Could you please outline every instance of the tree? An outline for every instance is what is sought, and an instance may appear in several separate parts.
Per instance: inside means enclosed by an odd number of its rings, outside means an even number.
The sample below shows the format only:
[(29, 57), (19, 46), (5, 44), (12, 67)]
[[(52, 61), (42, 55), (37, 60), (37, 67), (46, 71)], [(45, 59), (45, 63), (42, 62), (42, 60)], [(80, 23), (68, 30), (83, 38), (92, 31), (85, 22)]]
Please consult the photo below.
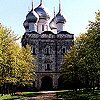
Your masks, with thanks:
[(87, 32), (77, 37), (75, 43), (73, 47), (71, 47), (71, 50), (65, 54), (65, 63), (63, 67), (63, 71), (66, 71), (66, 75), (72, 77), (74, 72), (74, 78), (80, 80), (81, 82), (82, 83), (86, 85), (85, 87), (89, 87), (89, 86), (94, 88), (95, 87), (98, 82), (99, 84), (100, 70), (100, 12), (99, 10), (96, 14), (96, 17), (94, 22), (91, 22), (90, 20), (90, 24), (88, 26)]
[[(15, 79), (13, 73), (12, 73), (15, 66), (13, 66), (14, 61), (13, 57), (14, 59), (15, 54), (14, 50), (16, 49), (13, 47), (17, 46), (15, 44), (16, 36), (14, 36), (12, 31), (11, 30), (4, 27), (5, 26), (0, 25), (0, 68), (1, 66), (0, 70), (1, 68), (0, 73), (0, 81), (1, 87), (6, 88), (5, 84), (9, 83), (10, 82), (12, 81), (10, 80), (15, 81), (11, 79)], [(5, 90), (7, 89), (3, 89), (2, 88), (3, 92), (6, 92), (3, 90)], [(12, 75), (13, 77), (14, 78), (11, 77)]]
[(19, 78), (19, 82), (22, 84), (26, 84), (30, 83), (34, 81), (35, 71), (35, 64), (33, 63), (35, 59), (34, 59), (31, 51), (31, 47), (28, 45), (25, 46), (27, 47), (22, 47), (20, 52), (21, 56), (18, 57), (18, 63), (20, 67), (19, 72), (20, 73), (19, 76), (16, 76)]
[(2, 95), (4, 93), (8, 93), (12, 92), (11, 93), (15, 91), (15, 85), (22, 84), (27, 84), (33, 81), (29, 81), (34, 79), (35, 65), (33, 64), (33, 60), (34, 60), (32, 55), (31, 50), (29, 46), (26, 46), (26, 48), (22, 47), (21, 49), (20, 47), (16, 42), (17, 38), (10, 29), (3, 27), (5, 26), (0, 25), (0, 83)]

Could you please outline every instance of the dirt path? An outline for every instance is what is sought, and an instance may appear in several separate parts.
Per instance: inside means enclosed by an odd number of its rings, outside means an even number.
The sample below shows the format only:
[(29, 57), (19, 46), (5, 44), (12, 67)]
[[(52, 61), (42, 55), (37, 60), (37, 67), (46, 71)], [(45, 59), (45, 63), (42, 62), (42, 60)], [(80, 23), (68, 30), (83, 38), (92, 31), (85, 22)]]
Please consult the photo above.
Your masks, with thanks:
[(57, 99), (56, 94), (55, 92), (41, 92), (41, 95), (35, 97), (31, 97), (20, 99), (16, 99), (18, 100), (64, 100), (60, 98), (58, 99)]
[(43, 94), (36, 97), (33, 97), (26, 100), (52, 100), (56, 98), (56, 94), (54, 93), (45, 93), (47, 94)]

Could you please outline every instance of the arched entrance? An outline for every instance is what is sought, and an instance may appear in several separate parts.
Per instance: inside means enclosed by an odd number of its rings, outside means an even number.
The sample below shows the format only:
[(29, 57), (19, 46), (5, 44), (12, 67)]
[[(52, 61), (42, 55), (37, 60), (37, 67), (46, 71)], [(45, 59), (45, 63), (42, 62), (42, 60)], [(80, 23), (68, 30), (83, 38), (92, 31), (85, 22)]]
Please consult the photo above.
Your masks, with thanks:
[(41, 89), (44, 90), (52, 90), (53, 89), (53, 85), (52, 78), (48, 76), (46, 76), (42, 78), (41, 81)]

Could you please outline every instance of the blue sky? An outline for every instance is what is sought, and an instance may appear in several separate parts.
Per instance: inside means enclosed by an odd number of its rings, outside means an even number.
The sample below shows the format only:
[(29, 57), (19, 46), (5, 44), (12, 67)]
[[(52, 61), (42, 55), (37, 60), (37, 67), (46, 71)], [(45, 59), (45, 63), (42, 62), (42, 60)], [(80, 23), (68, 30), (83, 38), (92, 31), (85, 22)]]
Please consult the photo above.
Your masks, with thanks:
[[(88, 24), (88, 21), (91, 20), (91, 21), (94, 20), (95, 16), (95, 12), (99, 10), (100, 10), (100, 0), (61, 0), (61, 6), (62, 12), (65, 17), (67, 21), (66, 26), (65, 25), (66, 31), (67, 31), (71, 33), (75, 34), (75, 36), (79, 35), (79, 33), (84, 32)], [(25, 31), (23, 25), (23, 23), (28, 12), (28, 7), (32, 8), (31, 7), (31, 4), (32, 0), (0, 0), (0, 23), (1, 23), (5, 26), (12, 29), (15, 32), (13, 33), (20, 35), (18, 36), (22, 36), (23, 35)], [(51, 19), (53, 15), (53, 10), (55, 6), (56, 13), (58, 12), (58, 8), (59, 0), (43, 0), (43, 4), (48, 8), (51, 14)], [(39, 5), (40, 1), (41, 0), (33, 0), (34, 3), (34, 7), (37, 7)]]

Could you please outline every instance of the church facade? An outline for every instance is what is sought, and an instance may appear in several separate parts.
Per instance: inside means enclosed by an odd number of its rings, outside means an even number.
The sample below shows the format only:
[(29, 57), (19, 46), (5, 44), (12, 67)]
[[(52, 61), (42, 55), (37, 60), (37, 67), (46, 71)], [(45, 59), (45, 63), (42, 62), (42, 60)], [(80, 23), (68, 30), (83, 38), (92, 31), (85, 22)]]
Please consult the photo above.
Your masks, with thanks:
[(36, 74), (35, 87), (38, 89), (44, 89), (42, 90), (51, 89), (55, 89), (59, 88), (61, 84), (60, 80), (61, 74), (61, 69), (64, 62), (64, 54), (70, 47), (72, 43), (73, 45), (74, 35), (69, 33), (70, 32), (64, 31), (64, 24), (66, 23), (66, 19), (64, 17), (61, 12), (60, 1), (59, 4), (59, 10), (57, 14), (56, 15), (54, 11), (54, 16), (50, 22), (50, 17), (46, 8), (43, 4), (43, 1), (41, 0), (39, 6), (34, 9), (33, 7), (33, 3), (32, 2), (32, 7), (31, 12), (30, 10), (26, 16), (26, 19), (23, 24), (24, 28), (25, 28), (25, 32), (22, 38), (22, 42), (21, 40), (22, 46), (24, 46), (28, 44), (31, 46), (33, 55), (35, 56), (36, 60), (34, 63), (36, 64)]

